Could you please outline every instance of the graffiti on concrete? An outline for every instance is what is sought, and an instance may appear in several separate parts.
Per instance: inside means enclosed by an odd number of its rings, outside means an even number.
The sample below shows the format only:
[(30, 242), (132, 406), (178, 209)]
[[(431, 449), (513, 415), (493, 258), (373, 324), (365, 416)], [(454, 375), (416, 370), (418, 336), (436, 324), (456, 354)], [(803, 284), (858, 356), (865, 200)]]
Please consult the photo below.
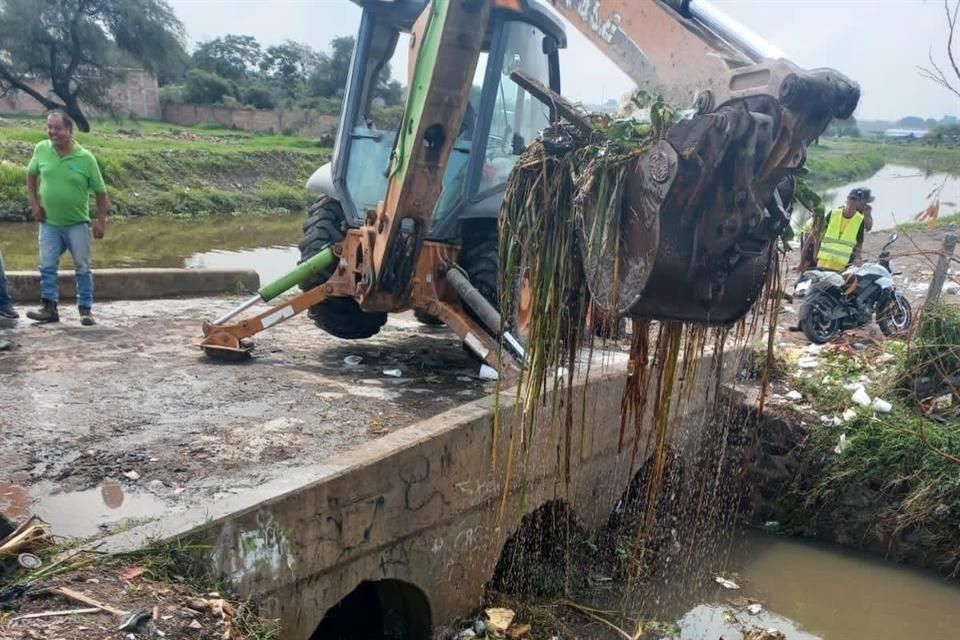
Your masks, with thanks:
[(254, 528), (237, 531), (233, 526), (222, 528), (213, 556), (215, 564), (235, 582), (254, 577), (258, 580), (276, 581), (283, 579), (285, 571), (294, 572), (296, 561), (291, 540), (291, 532), (281, 527), (267, 506), (256, 512)]
[(432, 503), (437, 503), (447, 508), (449, 504), (441, 491), (437, 490), (433, 483), (429, 482), (431, 475), (431, 466), (430, 459), (424, 455), (420, 455), (402, 464), (399, 473), (400, 479), (405, 487), (404, 498), (407, 511), (419, 511)]

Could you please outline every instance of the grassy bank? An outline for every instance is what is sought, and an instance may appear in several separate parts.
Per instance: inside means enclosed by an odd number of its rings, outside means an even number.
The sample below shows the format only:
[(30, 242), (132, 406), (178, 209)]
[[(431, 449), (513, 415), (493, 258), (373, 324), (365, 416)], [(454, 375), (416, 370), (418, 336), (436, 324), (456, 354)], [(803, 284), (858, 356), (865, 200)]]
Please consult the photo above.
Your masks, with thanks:
[(960, 146), (943, 146), (935, 147), (931, 145), (841, 140), (830, 140), (809, 148), (806, 167), (809, 171), (808, 183), (814, 188), (820, 190), (867, 178), (877, 172), (886, 164), (900, 164), (919, 168), (927, 172), (960, 174)]
[[(231, 130), (200, 127), (186, 128), (155, 122), (119, 123), (105, 121), (94, 123), (92, 133), (78, 133), (77, 140), (97, 156), (112, 198), (116, 215), (135, 216), (164, 214), (189, 217), (236, 213), (282, 213), (303, 211), (310, 198), (303, 186), (312, 172), (330, 158), (329, 149), (319, 147), (309, 138), (258, 135)], [(25, 169), (36, 143), (45, 138), (40, 119), (0, 120), (0, 220), (20, 220), (30, 217), (25, 194)]]
[[(837, 351), (820, 352), (820, 369), (794, 375), (792, 382), (810, 404), (814, 422), (803, 445), (800, 470), (783, 502), (785, 530), (830, 539), (884, 553), (895, 558), (953, 575), (960, 571), (960, 532), (955, 525), (960, 517), (960, 403), (955, 390), (951, 400), (949, 382), (914, 393), (914, 379), (930, 381), (937, 367), (922, 369), (934, 358), (956, 371), (960, 315), (956, 309), (946, 309), (928, 317), (918, 337), (910, 345), (895, 341), (854, 354)], [(851, 386), (862, 382), (869, 396), (890, 401), (893, 410), (885, 414), (853, 404)], [(928, 397), (941, 397), (941, 410), (931, 410)]]

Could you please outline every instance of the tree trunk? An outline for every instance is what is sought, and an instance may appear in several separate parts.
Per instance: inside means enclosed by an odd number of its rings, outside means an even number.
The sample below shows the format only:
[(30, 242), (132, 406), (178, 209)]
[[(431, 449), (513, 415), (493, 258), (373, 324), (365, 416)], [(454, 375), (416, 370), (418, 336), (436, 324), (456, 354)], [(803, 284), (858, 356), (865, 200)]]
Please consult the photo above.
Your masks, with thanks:
[(80, 131), (85, 133), (90, 131), (90, 125), (88, 120), (82, 111), (78, 101), (72, 96), (68, 95), (67, 97), (59, 96), (64, 99), (65, 104), (63, 108), (66, 112), (74, 121), (77, 127)]

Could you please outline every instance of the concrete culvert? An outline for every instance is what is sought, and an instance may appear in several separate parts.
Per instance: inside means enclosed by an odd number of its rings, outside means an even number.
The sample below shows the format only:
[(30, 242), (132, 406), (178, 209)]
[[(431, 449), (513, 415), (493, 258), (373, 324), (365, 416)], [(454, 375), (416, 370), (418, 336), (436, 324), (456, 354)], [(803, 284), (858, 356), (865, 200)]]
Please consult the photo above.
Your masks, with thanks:
[(364, 581), (336, 605), (327, 611), (320, 624), (311, 636), (311, 640), (432, 640), (432, 617), (430, 604), (425, 594), (417, 586), (398, 580)]

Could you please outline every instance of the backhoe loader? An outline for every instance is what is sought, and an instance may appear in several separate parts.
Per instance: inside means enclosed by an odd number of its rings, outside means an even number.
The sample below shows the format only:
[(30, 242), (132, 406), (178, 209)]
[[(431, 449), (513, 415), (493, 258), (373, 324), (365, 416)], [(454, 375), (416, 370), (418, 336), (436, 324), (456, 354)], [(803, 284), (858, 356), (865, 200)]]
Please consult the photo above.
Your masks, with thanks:
[[(362, 18), (345, 91), (332, 162), (316, 170), (306, 187), (319, 195), (303, 227), (300, 264), (291, 273), (267, 285), (241, 305), (204, 326), (201, 346), (210, 357), (241, 358), (250, 354), (253, 335), (306, 310), (318, 327), (339, 338), (360, 339), (376, 335), (390, 314), (413, 309), (422, 320), (446, 323), (478, 358), (496, 367), (501, 344), (518, 364), (524, 357), (525, 302), (522, 278), (515, 283), (516, 303), (503, 323), (498, 308), (498, 217), (508, 176), (519, 155), (551, 122), (579, 119), (561, 93), (561, 50), (567, 46), (562, 15), (642, 88), (696, 114), (677, 123), (638, 162), (627, 189), (625, 223), (617, 255), (583, 258), (590, 293), (597, 309), (611, 319), (627, 316), (726, 325), (743, 317), (759, 294), (778, 238), (788, 224), (792, 177), (804, 164), (807, 147), (833, 119), (851, 116), (859, 99), (859, 86), (834, 70), (803, 71), (762, 40), (700, 0), (551, 0), (552, 7), (537, 0), (352, 0), (362, 7)], [(408, 95), (399, 128), (378, 125), (377, 86), (401, 39), (408, 43)], [(297, 284), (303, 292), (251, 318), (234, 320), (253, 305), (270, 301)]]

